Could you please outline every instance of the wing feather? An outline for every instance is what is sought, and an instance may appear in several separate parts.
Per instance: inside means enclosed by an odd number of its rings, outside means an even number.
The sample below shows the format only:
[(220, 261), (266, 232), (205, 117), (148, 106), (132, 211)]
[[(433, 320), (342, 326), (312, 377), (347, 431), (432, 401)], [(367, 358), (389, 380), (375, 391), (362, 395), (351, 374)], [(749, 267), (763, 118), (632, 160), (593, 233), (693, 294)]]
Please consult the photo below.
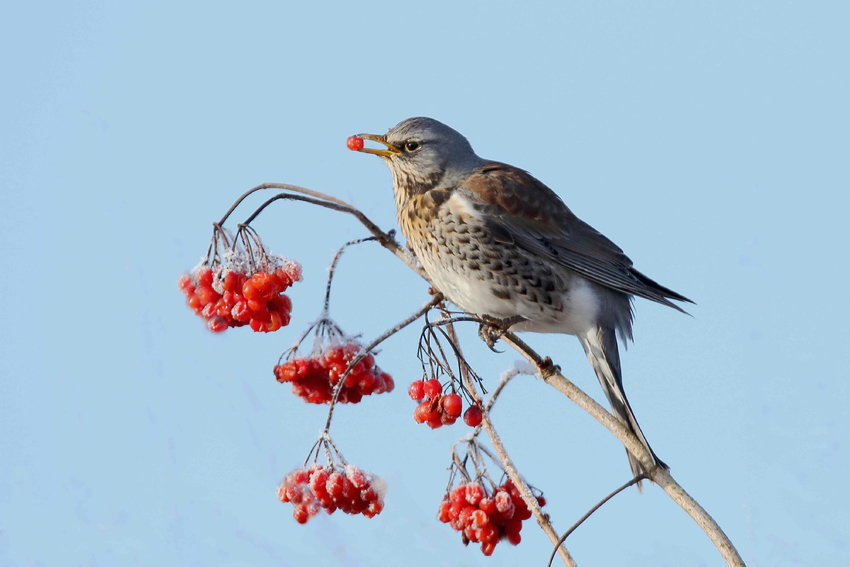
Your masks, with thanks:
[(456, 190), (476, 207), (490, 232), (499, 240), (513, 243), (530, 253), (553, 261), (595, 282), (615, 290), (651, 300), (685, 312), (669, 299), (694, 303), (685, 297), (657, 283), (634, 269), (632, 262), (616, 244), (574, 215), (555, 193), (544, 184), (523, 170), (497, 162), (489, 162), (479, 168)]

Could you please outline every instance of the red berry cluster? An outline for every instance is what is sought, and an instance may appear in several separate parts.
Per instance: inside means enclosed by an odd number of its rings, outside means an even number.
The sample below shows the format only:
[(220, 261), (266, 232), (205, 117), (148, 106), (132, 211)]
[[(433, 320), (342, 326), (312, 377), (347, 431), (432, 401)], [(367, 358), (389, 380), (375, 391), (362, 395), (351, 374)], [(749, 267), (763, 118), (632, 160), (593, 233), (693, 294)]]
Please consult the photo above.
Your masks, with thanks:
[(370, 519), (383, 510), (384, 487), (380, 479), (350, 464), (343, 467), (336, 465), (323, 467), (314, 463), (309, 469), (301, 467), (288, 474), (278, 488), (277, 497), (283, 503), (291, 502), (294, 506), (293, 517), (300, 524), (304, 524), (322, 509), (328, 514), (332, 514), (338, 509), (347, 514), (362, 514)]
[(201, 266), (189, 274), (184, 274), (178, 281), (178, 286), (187, 298), (187, 303), (194, 312), (206, 320), (208, 328), (214, 332), (222, 332), (228, 328), (249, 325), (255, 332), (273, 332), (289, 324), (292, 301), (283, 293), (292, 283), (301, 279), (301, 266), (293, 261), (286, 261), (283, 265), (272, 270), (257, 272), (251, 275), (218, 267)]
[[(414, 411), (413, 416), (416, 423), (427, 423), (433, 430), (444, 425), (453, 425), (460, 416), (462, 409), (462, 398), (457, 393), (442, 395), (442, 386), (438, 379), (433, 379), (426, 380), (416, 380), (409, 387), (408, 394), (414, 401), (421, 402)], [(480, 407), (472, 404), (463, 415), (463, 419), (466, 424), (472, 427), (478, 426), (482, 420), (482, 413)]]
[[(275, 378), (281, 383), (292, 382), (292, 392), (309, 403), (322, 404), (330, 402), (333, 396), (333, 390), (351, 361), (362, 352), (362, 347), (354, 342), (330, 346), (321, 351), (306, 358), (295, 358), (274, 367)], [(394, 388), (394, 379), (376, 366), (374, 356), (368, 352), (365, 357), (352, 369), (342, 386), (338, 399), (340, 403), (359, 403), (364, 395), (391, 392)]]
[[(521, 540), (522, 521), (531, 518), (531, 512), (510, 479), (509, 479), (489, 497), (480, 483), (472, 482), (456, 487), (439, 505), (438, 520), (444, 523), (450, 523), (451, 527), (457, 531), (461, 532), (464, 546), (470, 542), (481, 543), (481, 551), (489, 557), (500, 540), (506, 539), (513, 545), (517, 545)], [(545, 499), (542, 495), (536, 498), (540, 507), (545, 505)]]
[(355, 136), (348, 137), (346, 142), (348, 149), (353, 150), (361, 150), (364, 146), (364, 142), (363, 138)]

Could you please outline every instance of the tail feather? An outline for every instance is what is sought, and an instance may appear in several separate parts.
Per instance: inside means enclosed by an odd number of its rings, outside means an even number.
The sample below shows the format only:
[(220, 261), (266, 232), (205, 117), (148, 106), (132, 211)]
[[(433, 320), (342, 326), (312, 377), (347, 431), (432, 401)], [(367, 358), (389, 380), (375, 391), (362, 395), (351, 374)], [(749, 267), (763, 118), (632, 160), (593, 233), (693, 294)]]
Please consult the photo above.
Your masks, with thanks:
[[(629, 427), (647, 449), (655, 462), (661, 466), (667, 467), (655, 454), (645, 437), (636, 419), (625, 394), (622, 383), (622, 378), (616, 334), (613, 329), (598, 328), (578, 337), (597, 376), (604, 392), (610, 403), (613, 414)], [(634, 477), (646, 472), (642, 464), (631, 453), (627, 451), (630, 466)]]

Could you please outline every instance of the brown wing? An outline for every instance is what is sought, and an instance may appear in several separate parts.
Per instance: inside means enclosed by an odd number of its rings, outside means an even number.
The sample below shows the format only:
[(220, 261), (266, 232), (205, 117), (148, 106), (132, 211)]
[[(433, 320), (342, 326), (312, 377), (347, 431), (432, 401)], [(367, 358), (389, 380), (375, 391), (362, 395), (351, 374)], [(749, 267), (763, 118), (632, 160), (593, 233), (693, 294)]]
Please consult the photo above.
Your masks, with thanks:
[(631, 260), (610, 240), (574, 215), (553, 191), (525, 171), (502, 163), (490, 162), (478, 168), (457, 190), (472, 202), (486, 220), (487, 228), (501, 241), (515, 244), (529, 252), (552, 260), (600, 284), (612, 289), (651, 300), (684, 311), (668, 299), (694, 303), (681, 295), (656, 283), (633, 268)]

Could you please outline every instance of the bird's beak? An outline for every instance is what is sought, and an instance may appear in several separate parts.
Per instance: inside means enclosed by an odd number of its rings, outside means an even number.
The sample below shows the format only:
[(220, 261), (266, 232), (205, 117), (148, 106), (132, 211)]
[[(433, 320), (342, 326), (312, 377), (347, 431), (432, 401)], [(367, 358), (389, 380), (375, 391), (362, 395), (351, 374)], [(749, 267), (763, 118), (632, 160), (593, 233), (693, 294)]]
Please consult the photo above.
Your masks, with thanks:
[(401, 150), (393, 145), (387, 142), (385, 136), (381, 136), (369, 134), (358, 134), (356, 137), (375, 142), (387, 147), (384, 149), (363, 148), (356, 151), (377, 155), (381, 157), (392, 157), (393, 155), (402, 154)]

